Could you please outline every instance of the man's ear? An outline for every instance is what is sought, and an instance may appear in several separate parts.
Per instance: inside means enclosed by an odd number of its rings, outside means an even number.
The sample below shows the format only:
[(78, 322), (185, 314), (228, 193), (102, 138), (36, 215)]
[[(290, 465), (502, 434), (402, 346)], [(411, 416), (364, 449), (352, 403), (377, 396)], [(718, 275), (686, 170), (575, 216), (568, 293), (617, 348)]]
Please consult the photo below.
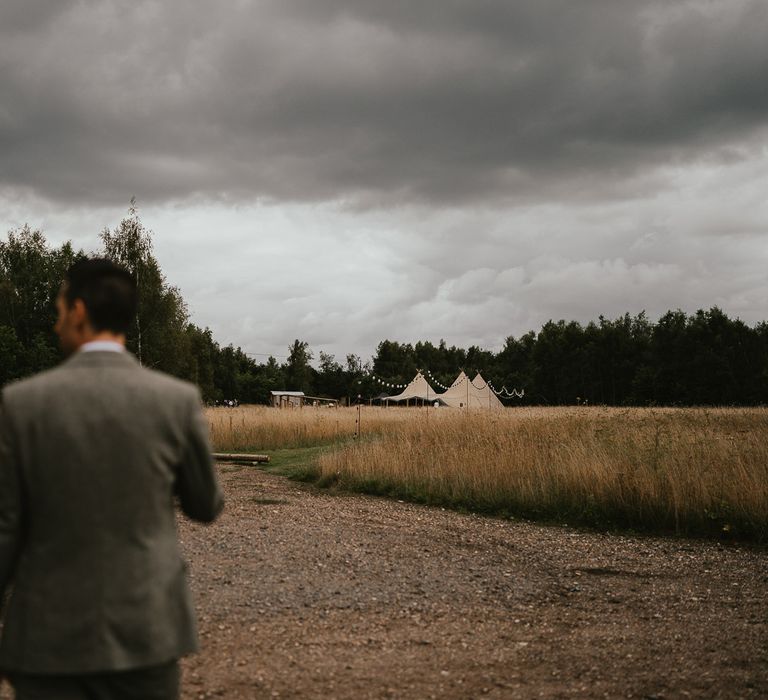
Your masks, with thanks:
[(90, 325), (90, 318), (89, 320), (87, 309), (82, 299), (76, 298), (70, 306), (69, 313), (77, 325), (80, 326)]

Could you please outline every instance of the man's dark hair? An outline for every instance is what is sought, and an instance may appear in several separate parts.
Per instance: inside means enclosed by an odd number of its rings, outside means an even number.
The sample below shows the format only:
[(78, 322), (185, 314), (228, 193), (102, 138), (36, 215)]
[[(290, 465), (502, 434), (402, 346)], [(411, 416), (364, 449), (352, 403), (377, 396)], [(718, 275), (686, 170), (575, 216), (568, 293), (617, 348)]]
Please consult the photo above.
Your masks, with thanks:
[(65, 275), (64, 298), (70, 307), (77, 298), (82, 300), (88, 313), (89, 319), (95, 331), (109, 331), (119, 334), (126, 334), (134, 319), (137, 308), (137, 292), (135, 279), (128, 271), (108, 259), (102, 258), (82, 259), (71, 266)]

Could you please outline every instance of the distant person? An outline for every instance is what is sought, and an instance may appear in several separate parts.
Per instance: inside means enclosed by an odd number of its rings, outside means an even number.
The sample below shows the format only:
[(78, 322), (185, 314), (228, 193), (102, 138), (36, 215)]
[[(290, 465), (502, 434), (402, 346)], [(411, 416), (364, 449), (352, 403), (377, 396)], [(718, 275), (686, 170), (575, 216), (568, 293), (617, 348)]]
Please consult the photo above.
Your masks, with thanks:
[(215, 519), (224, 505), (216, 480), (198, 392), (193, 385), (144, 368), (125, 349), (126, 334), (135, 319), (136, 287), (130, 274), (106, 259), (83, 260), (70, 268), (57, 299), (58, 319), (54, 327), (67, 360), (56, 368), (6, 387), (0, 396), (0, 603), (6, 590), (12, 589), (4, 610), (1, 604), (0, 673), (8, 677), (18, 700), (134, 699), (143, 700), (179, 698), (179, 658), (197, 649), (194, 615), (176, 533), (174, 496), (187, 516), (206, 523)]

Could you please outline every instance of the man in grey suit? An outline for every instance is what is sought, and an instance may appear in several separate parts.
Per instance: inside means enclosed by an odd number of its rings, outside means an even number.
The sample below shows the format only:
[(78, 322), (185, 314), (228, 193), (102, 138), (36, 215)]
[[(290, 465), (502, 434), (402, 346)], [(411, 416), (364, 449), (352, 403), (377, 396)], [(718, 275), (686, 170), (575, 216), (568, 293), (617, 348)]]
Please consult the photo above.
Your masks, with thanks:
[[(49, 698), (54, 700), (178, 698), (179, 690), (178, 658), (197, 649), (196, 629), (184, 563), (177, 542), (174, 502), (177, 498), (185, 515), (205, 523), (215, 519), (224, 505), (215, 475), (199, 393), (193, 385), (144, 368), (123, 347), (136, 310), (136, 288), (132, 276), (108, 260), (92, 258), (70, 268), (58, 298), (56, 331), (68, 359), (56, 368), (4, 388), (0, 403), (0, 616), (3, 626), (0, 641), (0, 675), (7, 675), (19, 700)], [(3, 592), (11, 592), (3, 610)]]

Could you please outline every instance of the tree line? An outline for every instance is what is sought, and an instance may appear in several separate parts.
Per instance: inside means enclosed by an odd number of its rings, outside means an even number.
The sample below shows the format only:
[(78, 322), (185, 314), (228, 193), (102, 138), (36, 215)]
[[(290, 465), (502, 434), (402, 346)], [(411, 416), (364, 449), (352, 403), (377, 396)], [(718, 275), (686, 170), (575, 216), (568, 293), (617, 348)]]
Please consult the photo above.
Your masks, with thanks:
[[(270, 390), (300, 390), (309, 395), (342, 399), (349, 403), (399, 391), (390, 385), (408, 383), (419, 370), (428, 369), (437, 381), (449, 386), (461, 368), (471, 376), (478, 371), (497, 388), (524, 389), (524, 398), (505, 401), (509, 405), (605, 404), (610, 405), (756, 405), (768, 403), (768, 323), (750, 326), (715, 307), (689, 314), (679, 310), (666, 312), (655, 324), (642, 313), (584, 323), (549, 320), (539, 331), (508, 338), (497, 354), (474, 346), (464, 349), (444, 343), (381, 341), (369, 362), (349, 353), (343, 364), (321, 350), (316, 360), (307, 342), (296, 339), (289, 345), (287, 358), (281, 364), (273, 357), (259, 363), (239, 347), (219, 345), (210, 330), (193, 324), (179, 290), (167, 281), (153, 253), (152, 234), (143, 226), (133, 201), (127, 215), (114, 230), (101, 231), (99, 253), (127, 267), (137, 279), (139, 304), (136, 322), (127, 339), (127, 346), (145, 365), (197, 383), (207, 403), (233, 398), (243, 403), (268, 403)], [(9, 232), (0, 245), (0, 385), (53, 366), (62, 360), (52, 328), (55, 320), (55, 299), (66, 268), (86, 254), (68, 242), (56, 247), (49, 245), (43, 233), (26, 226)]]

